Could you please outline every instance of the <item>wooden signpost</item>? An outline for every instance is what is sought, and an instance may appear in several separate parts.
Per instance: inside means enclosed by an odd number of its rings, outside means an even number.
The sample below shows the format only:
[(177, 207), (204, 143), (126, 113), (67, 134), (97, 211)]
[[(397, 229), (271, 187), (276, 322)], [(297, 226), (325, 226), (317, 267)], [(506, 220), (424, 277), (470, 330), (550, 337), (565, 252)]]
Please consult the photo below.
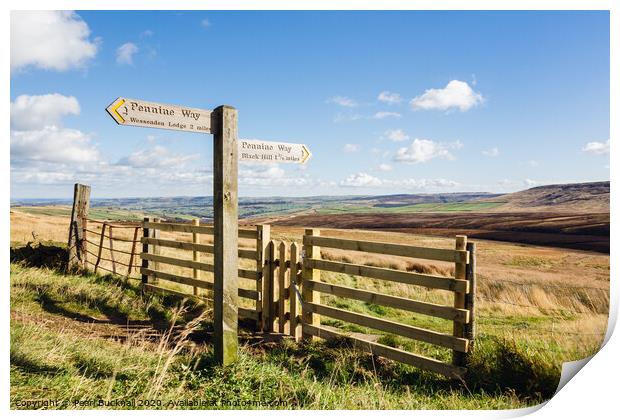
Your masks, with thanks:
[(302, 144), (248, 140), (238, 141), (237, 124), (237, 110), (229, 106), (221, 106), (212, 111), (181, 106), (156, 103), (135, 99), (119, 97), (105, 109), (110, 116), (120, 125), (177, 130), (201, 133), (212, 133), (214, 137), (214, 182), (213, 187), (214, 219), (214, 345), (216, 358), (220, 364), (227, 365), (237, 360), (238, 342), (238, 170), (238, 159), (261, 161), (276, 163), (305, 163), (311, 155), (307, 147)]
[(214, 344), (216, 360), (223, 365), (227, 365), (237, 360), (238, 342), (238, 271), (238, 232), (237, 151), (237, 110), (229, 106), (221, 106), (212, 111), (174, 105), (168, 105), (120, 97), (105, 109), (115, 121), (120, 125), (167, 129), (203, 133), (212, 133), (214, 137), (214, 182), (213, 186), (214, 208), (214, 318), (215, 325)]

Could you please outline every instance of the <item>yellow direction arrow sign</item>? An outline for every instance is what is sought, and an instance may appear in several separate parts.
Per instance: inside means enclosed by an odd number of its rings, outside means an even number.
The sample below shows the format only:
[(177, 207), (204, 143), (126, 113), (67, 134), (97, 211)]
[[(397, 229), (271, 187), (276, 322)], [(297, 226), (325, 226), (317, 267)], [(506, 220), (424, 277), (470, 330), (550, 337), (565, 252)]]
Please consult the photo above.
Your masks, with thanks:
[(105, 109), (109, 114), (118, 124), (143, 127), (156, 128), (205, 133), (211, 133), (211, 111), (175, 105), (168, 105), (127, 98), (119, 97)]
[(267, 141), (248, 139), (240, 139), (238, 143), (238, 156), (240, 160), (250, 160), (277, 163), (297, 163), (304, 164), (310, 158), (311, 154), (308, 148), (303, 144), (299, 144)]

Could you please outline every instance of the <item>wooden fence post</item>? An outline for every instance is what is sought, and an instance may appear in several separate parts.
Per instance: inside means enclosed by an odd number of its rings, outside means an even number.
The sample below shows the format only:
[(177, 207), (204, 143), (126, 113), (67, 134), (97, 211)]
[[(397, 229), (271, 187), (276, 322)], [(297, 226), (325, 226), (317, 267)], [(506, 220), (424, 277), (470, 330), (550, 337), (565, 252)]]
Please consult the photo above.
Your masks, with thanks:
[[(278, 332), (284, 335), (287, 324), (286, 320), (287, 308), (287, 293), (289, 289), (288, 285), (286, 283), (288, 266), (287, 268), (287, 246), (285, 241), (281, 241), (279, 247), (279, 259), (278, 282)], [(288, 330), (290, 331), (290, 322)]]
[(126, 279), (128, 279), (131, 274), (131, 272), (134, 267), (134, 261), (136, 250), (136, 245), (138, 238), (138, 233), (139, 229), (137, 226), (134, 230), (134, 234), (133, 238), (131, 251), (128, 270), (127, 272)]
[(79, 184), (74, 184), (74, 194), (73, 205), (69, 229), (68, 248), (68, 263), (67, 267), (69, 270), (78, 268), (82, 269), (86, 267), (86, 241), (85, 243), (91, 186)]
[(112, 265), (112, 273), (116, 275), (116, 264), (114, 255), (113, 242), (113, 227), (111, 224), (109, 227), (109, 249), (110, 257)]
[[(461, 261), (455, 263), (455, 279), (466, 279), (466, 273), (467, 261), (459, 260)], [(458, 309), (465, 309), (465, 299), (466, 293), (458, 292), (454, 292), (454, 307)], [(466, 353), (454, 350), (453, 353), (452, 363), (456, 366), (463, 366), (465, 363), (465, 355)], [(460, 338), (464, 338), (464, 323), (460, 321), (454, 321), (453, 326), (453, 336)], [(467, 236), (463, 235), (456, 235), (456, 244), (455, 249), (458, 251), (465, 251), (467, 247)]]
[(274, 332), (275, 310), (274, 298), (274, 281), (276, 269), (275, 256), (275, 242), (272, 240), (267, 243), (265, 254), (266, 259), (263, 274), (263, 332)]
[(229, 106), (219, 106), (211, 113), (211, 124), (213, 135), (213, 199), (214, 221), (214, 350), (216, 361), (222, 365), (228, 365), (236, 361), (238, 356), (238, 208), (238, 158), (237, 110)]
[(469, 310), (470, 313), (469, 318), (469, 322), (465, 325), (464, 338), (470, 339), (469, 352), (473, 351), (473, 347), (476, 333), (476, 310), (475, 306), (476, 292), (476, 242), (468, 242), (466, 248), (469, 253), (469, 262), (466, 269), (466, 278), (469, 282), (469, 291), (465, 296), (465, 309)]
[[(150, 238), (151, 233), (151, 229), (145, 225), (146, 223), (151, 222), (152, 218), (146, 216), (143, 220), (143, 238)], [(142, 243), (142, 252), (149, 254), (152, 252), (149, 252), (152, 246), (146, 243)], [(144, 269), (149, 269), (149, 260), (143, 258), (142, 260), (141, 267)], [(141, 276), (143, 284), (149, 283), (149, 276), (143, 273)]]
[[(200, 237), (198, 233), (194, 232), (192, 234), (192, 242), (194, 245), (200, 243)], [(193, 268), (193, 278), (199, 281), (200, 277), (200, 270)], [(199, 252), (194, 249), (192, 253), (193, 261), (199, 261)], [(200, 219), (196, 218), (197, 219), (193, 219), (192, 224), (194, 226), (200, 226)], [(195, 285), (193, 288), (193, 294), (198, 297), (198, 289)]]
[(258, 323), (258, 330), (264, 330), (266, 324), (265, 319), (270, 310), (266, 302), (266, 298), (268, 295), (269, 272), (268, 257), (270, 238), (270, 225), (257, 225), (257, 242), (256, 246), (257, 254), (257, 263), (256, 270), (258, 274), (256, 289), (261, 295), (260, 300), (257, 300), (256, 309), (260, 315)]
[[(302, 323), (320, 327), (320, 315), (310, 311), (305, 303), (315, 303), (320, 304), (320, 293), (314, 290), (306, 285), (306, 280), (320, 282), (320, 270), (307, 267), (304, 263), (305, 259), (321, 259), (320, 246), (303, 245), (303, 256), (302, 263), (303, 267), (302, 274)], [(316, 229), (305, 229), (305, 236), (320, 236), (320, 230)], [(317, 339), (319, 338), (308, 334), (302, 330), (302, 340), (308, 340)]]
[(295, 341), (298, 342), (301, 340), (301, 323), (298, 322), (298, 315), (300, 311), (296, 286), (300, 283), (298, 275), (298, 270), (297, 268), (299, 252), (297, 243), (293, 242), (290, 247), (290, 275), (289, 288), (290, 318), (289, 323), (290, 335), (293, 336)]
[[(160, 230), (155, 228), (150, 230), (150, 237), (156, 239), (160, 239)], [(151, 250), (153, 255), (160, 255), (160, 245), (152, 245)], [(159, 270), (159, 262), (151, 261), (151, 269), (157, 271)], [(156, 275), (150, 277), (149, 282), (154, 284), (158, 283), (158, 279)], [(151, 220), (155, 223), (160, 223), (162, 219), (156, 217)]]
[(96, 273), (101, 260), (103, 245), (105, 236), (105, 232), (107, 225), (104, 221), (102, 227), (99, 244), (97, 259), (95, 265), (94, 270)]

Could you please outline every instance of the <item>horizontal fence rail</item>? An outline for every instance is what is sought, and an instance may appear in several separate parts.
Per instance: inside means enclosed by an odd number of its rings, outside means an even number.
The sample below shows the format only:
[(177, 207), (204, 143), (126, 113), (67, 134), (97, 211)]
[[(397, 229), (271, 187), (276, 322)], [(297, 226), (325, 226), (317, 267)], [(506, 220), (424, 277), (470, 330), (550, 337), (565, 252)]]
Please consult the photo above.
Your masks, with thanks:
[[(177, 249), (201, 252), (210, 254), (214, 254), (214, 246), (212, 245), (172, 240), (149, 238), (145, 238), (141, 238), (141, 243)], [(252, 249), (247, 249), (239, 248), (238, 253), (239, 258), (250, 259), (255, 260), (257, 257), (257, 251)]]
[(315, 269), (378, 279), (397, 282), (401, 283), (451, 291), (468, 292), (468, 282), (464, 280), (402, 271), (385, 268), (380, 268), (362, 265), (309, 258), (304, 259), (304, 267)]
[(421, 247), (406, 245), (364, 241), (335, 238), (316, 236), (304, 236), (304, 245), (321, 247), (334, 248), (342, 250), (347, 250), (381, 254), (433, 260), (451, 262), (468, 263), (468, 252), (464, 251)]
[[(215, 230), (213, 226), (204, 226), (179, 223), (157, 222), (147, 222), (146, 220), (143, 224), (143, 228), (165, 231), (185, 233), (195, 233), (200, 234), (213, 235)], [(257, 231), (250, 229), (245, 229), (239, 228), (238, 232), (239, 238), (257, 239)]]
[(418, 355), (398, 349), (377, 343), (352, 337), (344, 334), (338, 333), (328, 329), (307, 324), (303, 324), (303, 331), (307, 334), (313, 336), (330, 340), (339, 339), (345, 340), (351, 342), (354, 347), (374, 355), (385, 357), (392, 360), (414, 366), (440, 374), (453, 379), (462, 378), (466, 371), (464, 367), (455, 366), (430, 358)]
[(466, 323), (469, 322), (469, 311), (441, 305), (387, 295), (379, 293), (326, 283), (306, 280), (305, 286), (322, 293), (329, 294), (340, 297), (353, 299), (373, 304), (395, 308), (449, 320), (458, 320)]

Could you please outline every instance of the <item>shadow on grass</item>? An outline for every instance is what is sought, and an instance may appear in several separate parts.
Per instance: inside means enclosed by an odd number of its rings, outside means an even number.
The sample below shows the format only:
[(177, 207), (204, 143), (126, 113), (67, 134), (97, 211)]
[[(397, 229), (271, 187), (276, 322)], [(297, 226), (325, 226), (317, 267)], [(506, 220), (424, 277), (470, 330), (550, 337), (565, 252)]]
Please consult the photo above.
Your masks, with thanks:
[(23, 354), (11, 351), (10, 356), (10, 364), (15, 367), (26, 373), (43, 374), (52, 374), (57, 375), (66, 372), (65, 368), (49, 365), (35, 360)]
[(344, 338), (317, 342), (309, 342), (295, 343), (291, 340), (284, 340), (271, 348), (265, 355), (266, 359), (277, 363), (289, 370), (302, 372), (309, 371), (317, 380), (328, 381), (339, 385), (369, 383), (374, 383), (378, 380), (385, 386), (394, 390), (402, 391), (402, 386), (413, 385), (431, 393), (439, 389), (462, 389), (462, 383), (447, 379), (441, 376), (417, 369), (355, 349), (349, 341)]
[(480, 390), (489, 393), (504, 393), (511, 392), (522, 399), (543, 400), (550, 399), (554, 395), (558, 385), (561, 373), (560, 365), (518, 346), (516, 342), (484, 337), (478, 340), (476, 347), (469, 360), (467, 373), (465, 379), (472, 390), (476, 391)]
[(264, 352), (265, 360), (273, 362), (291, 371), (310, 373), (318, 380), (345, 386), (380, 381), (382, 385), (393, 391), (402, 392), (403, 387), (415, 388), (416, 393), (432, 396), (444, 392), (457, 392), (466, 396), (474, 396), (478, 394), (495, 395), (514, 395), (524, 402), (536, 404), (551, 398), (556, 391), (559, 379), (559, 372), (551, 362), (531, 356), (525, 349), (521, 349), (513, 344), (494, 340), (483, 343), (479, 352), (471, 357), (465, 377), (461, 380), (451, 380), (444, 377), (354, 349), (346, 338), (321, 342), (296, 343), (291, 340), (283, 340)]
[(66, 247), (62, 247), (52, 243), (35, 243), (29, 242), (24, 246), (10, 248), (10, 259), (11, 263), (19, 263), (27, 267), (47, 268), (55, 270), (59, 272), (65, 273), (68, 259), (68, 252)]

